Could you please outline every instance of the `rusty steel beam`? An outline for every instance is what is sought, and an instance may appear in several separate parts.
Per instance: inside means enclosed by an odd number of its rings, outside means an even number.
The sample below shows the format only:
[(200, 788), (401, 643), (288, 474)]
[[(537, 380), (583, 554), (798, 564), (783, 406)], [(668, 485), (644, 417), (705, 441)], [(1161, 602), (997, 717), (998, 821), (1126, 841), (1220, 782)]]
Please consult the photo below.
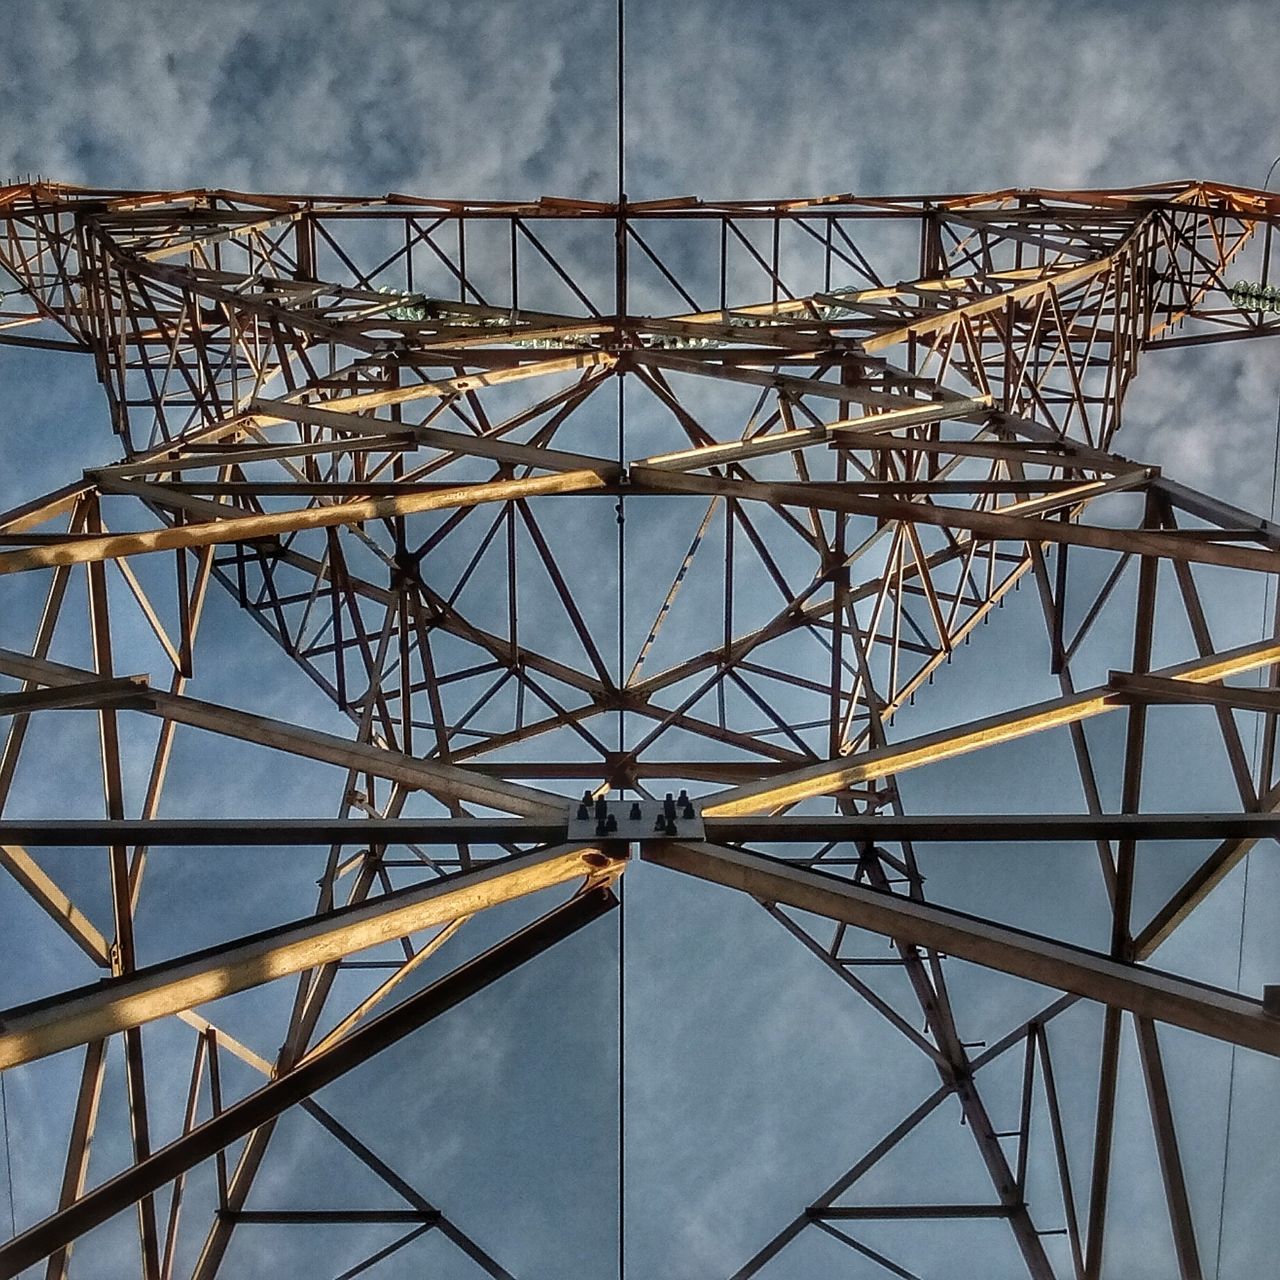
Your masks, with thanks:
[[(1154, 812), (1142, 813), (753, 815), (703, 818), (706, 834), (717, 843), (775, 845), (915, 841), (933, 843), (1069, 843), (1126, 838), (1156, 841), (1201, 841), (1209, 839), (1256, 839), (1280, 837), (1280, 812)], [(276, 819), (272, 818), (94, 819), (0, 819), (0, 849), (15, 844), (31, 847), (94, 847), (120, 843), (146, 843), (158, 847), (285, 847), (334, 844), (356, 846), (491, 844), (559, 844), (568, 840), (568, 819), (458, 818)], [(642, 839), (665, 839), (661, 833), (649, 832)], [(612, 836), (603, 838), (605, 848), (614, 843)]]
[[(727, 817), (758, 813), (816, 795), (827, 794), (855, 782), (886, 776), (1052, 728), (1076, 723), (1124, 705), (1126, 699), (1110, 685), (1105, 685), (882, 747), (854, 756), (821, 762), (758, 783), (741, 786), (703, 799), (703, 813), (708, 817)], [(1154, 673), (1198, 685), (1280, 662), (1280, 642), (1269, 639), (1170, 667)]]
[[(632, 841), (611, 836), (563, 848), (577, 818), (563, 791), (624, 797), (704, 787), (705, 873), (749, 890), (938, 1069), (940, 1089), (768, 1242), (739, 1275), (755, 1275), (810, 1227), (905, 1275), (840, 1228), (852, 1220), (972, 1217), (1009, 1231), (1033, 1280), (1053, 1274), (1025, 1189), (1058, 1181), (1076, 1277), (1099, 1279), (1126, 1208), (1110, 1155), (1121, 1124), (1121, 1009), (1133, 1010), (1177, 1264), (1184, 1278), (1199, 1277), (1191, 1197), (1154, 1020), (1269, 1048), (1274, 1027), (1252, 1002), (1135, 964), (1172, 934), (1257, 840), (1280, 834), (1275, 767), (1277, 637), (1221, 653), (1191, 575), (1196, 563), (1245, 592), (1280, 566), (1280, 526), (1185, 487), (1111, 449), (1143, 351), (1275, 333), (1231, 280), (1252, 243), (1267, 287), (1280, 195), (1214, 183), (788, 200), (463, 201), (204, 191), (92, 191), (42, 181), (0, 185), (0, 258), (10, 343), (92, 352), (121, 456), (72, 484), (0, 512), (0, 573), (48, 569), (51, 580), (28, 654), (2, 651), (0, 863), (37, 910), (112, 978), (11, 1012), (0, 1046), (89, 1042), (46, 1275), (63, 1280), (78, 1214), (105, 1212), (104, 1188), (85, 1192), (108, 1034), (125, 1031), (125, 1096), (102, 1111), (133, 1164), (105, 1185), (118, 1209), (138, 1205), (144, 1280), (168, 1280), (192, 1215), (180, 1184), (200, 1143), (200, 1071), (220, 1112), (219, 1046), (280, 1081), (351, 1043), (492, 889), (529, 892), (553, 863), (588, 880), (617, 875)], [(133, 955), (179, 951), (164, 929), (134, 940), (147, 860), (159, 848), (260, 850), (283, 873), (303, 845), (327, 849), (313, 917), (138, 971)], [(926, 903), (921, 845), (932, 862), (960, 843), (1005, 848), (1093, 843), (1113, 944), (1107, 956)], [(892, 742), (891, 723), (1030, 573), (1038, 590), (1059, 697)], [(200, 729), (211, 757), (231, 739), (334, 770), (340, 817), (170, 819), (166, 779), (179, 725)], [(897, 774), (1065, 725), (1086, 812), (971, 814), (903, 815)], [(191, 697), (188, 683), (218, 649), (195, 637), (209, 583), (216, 581), (352, 727), (332, 733)], [(944, 979), (947, 953), (1069, 991), (997, 1048), (1026, 1047), (1020, 1097), (974, 1077), (997, 1050), (972, 1053)], [(1241, 812), (1143, 813), (1139, 802), (1158, 747), (1146, 711), (1155, 703), (1208, 705)], [(977, 1144), (984, 1185), (935, 1194), (924, 1178), (887, 1204), (837, 1204), (869, 1168), (950, 1097)], [(233, 1230), (250, 1223), (370, 1225), (372, 1209), (259, 1203), (275, 1112), (254, 1127), (232, 1173), (217, 1147), (219, 1202), (194, 1274), (216, 1280)], [(1084, 1224), (1067, 1165), (1081, 1117), (1061, 1107), (1043, 1023), (1082, 997), (1107, 1002)], [(152, 1151), (140, 1023), (170, 1008), (200, 1035), (178, 1155)], [(106, 816), (90, 820), (40, 789), (46, 711), (95, 709)], [(646, 522), (691, 507), (701, 522), (637, 653), (631, 643), (640, 578), (622, 573), (628, 550), (647, 556)], [(277, 971), (297, 974), (288, 1025), (245, 1028), (245, 1041), (281, 1047), (270, 1061), (187, 1006)], [(1129, 918), (1140, 841), (1213, 841), (1210, 852), (1145, 925)], [(857, 925), (884, 933), (924, 1026), (858, 977), (840, 943)], [(67, 891), (69, 848), (106, 850), (112, 929)], [(403, 942), (386, 975), (355, 996), (334, 978), (349, 948), (385, 935)], [(510, 1274), (419, 1197), (384, 1221), (445, 1235), (488, 1275)], [(1087, 721), (1128, 707), (1119, 813), (1106, 813), (1110, 762)], [(1137, 621), (1130, 665), (1101, 686), (1090, 655), (1113, 640), (1116, 616)], [(83, 573), (90, 585), (92, 667), (50, 661), (83, 650), (70, 609)], [(138, 634), (162, 661), (147, 688), (113, 682)], [(1165, 625), (1156, 585), (1172, 571), (1184, 598), (1192, 640)], [(644, 857), (673, 866), (689, 852), (664, 831), (631, 832)], [(919, 243), (915, 271), (873, 260), (884, 232)], [(667, 424), (665, 437), (628, 427), (628, 384)], [(391, 891), (391, 871), (461, 869), (430, 887)], [(835, 921), (832, 940), (792, 921), (788, 894)], [(1053, 1134), (1030, 1141), (1038, 1062)], [(151, 1206), (161, 1173), (175, 1185), (162, 1239)], [(650, 315), (634, 315), (628, 276), (641, 263)], [(1261, 715), (1256, 767), (1236, 720)], [(1226, 677), (1267, 668), (1268, 688), (1244, 691)], [(137, 759), (151, 762), (140, 804), (126, 783)], [(352, 1132), (329, 1129), (371, 1168), (378, 1162)], [(356, 1264), (367, 1271), (413, 1237), (411, 1232)], [(691, 649), (680, 614), (706, 614)], [(365, 255), (368, 229), (387, 246), (376, 267)], [(407, 818), (426, 793), (441, 818)], [(107, 604), (111, 562), (128, 588)], [(421, 946), (399, 932), (435, 920)], [(1123, 516), (1145, 498), (1142, 528)]]
[[(153, 689), (137, 710), (170, 722), (188, 725), (278, 750), (406, 783), (454, 800), (466, 800), (505, 811), (537, 816), (560, 815), (564, 801), (547, 793), (486, 777), (449, 764), (416, 757), (270, 718), (176, 694)], [(0, 649), (0, 672), (53, 687), (66, 687), (88, 674), (80, 669)]]
[[(90, 563), (160, 551), (247, 542), (303, 531), (349, 525), (431, 511), (462, 508), (484, 503), (499, 503), (552, 494), (583, 494), (607, 486), (596, 470), (578, 470), (537, 477), (449, 487), (439, 490), (348, 501), (283, 512), (252, 514), (228, 504), (219, 504), (221, 519), (118, 534), (89, 535), (0, 553), (0, 575), (71, 564)], [(176, 492), (133, 482), (120, 482), (137, 494), (169, 507), (182, 508), (193, 505)]]
[(12, 1277), (163, 1186), (375, 1056), (610, 911), (618, 901), (609, 889), (601, 886), (574, 898), (440, 979), (297, 1068), (277, 1078), (38, 1223), (0, 1247), (0, 1277)]
[(1262, 1003), (1232, 993), (959, 912), (857, 884), (810, 868), (803, 868), (739, 850), (674, 842), (642, 847), (643, 860), (739, 890), (761, 900), (791, 906), (906, 943), (935, 950), (1047, 986), (1280, 1058), (1280, 1020), (1263, 1011)]
[(0, 1012), (0, 1069), (6, 1069), (173, 1014), (274, 979), (324, 965), (360, 951), (576, 879), (618, 874), (622, 861), (580, 846), (522, 855), (404, 888), (364, 902), (313, 916), (168, 961), (143, 967), (104, 981)]

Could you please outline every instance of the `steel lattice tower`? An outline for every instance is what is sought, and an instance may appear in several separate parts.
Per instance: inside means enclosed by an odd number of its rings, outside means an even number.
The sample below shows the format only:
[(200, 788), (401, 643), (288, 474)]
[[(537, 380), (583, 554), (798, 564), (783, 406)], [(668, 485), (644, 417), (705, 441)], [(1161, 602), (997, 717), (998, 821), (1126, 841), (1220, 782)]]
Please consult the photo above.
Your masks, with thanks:
[[(820, 1235), (839, 1275), (911, 1274), (912, 1232), (948, 1230), (963, 1253), (989, 1231), (1034, 1280), (1107, 1275), (1110, 1243), (1139, 1228), (1168, 1239), (1183, 1277), (1204, 1275), (1217, 1206), (1194, 1203), (1169, 1037), (1280, 1056), (1280, 1021), (1261, 999), (1204, 984), (1220, 970), (1162, 950), (1258, 841), (1280, 832), (1274, 739), (1280, 635), (1261, 603), (1280, 562), (1280, 529), (1113, 452), (1127, 389), (1145, 352), (1280, 333), (1268, 271), (1280, 197), (1205, 182), (1130, 189), (747, 202), (531, 203), (87, 190), (40, 182), (0, 189), (1, 343), (89, 356), (105, 394), (118, 459), (0, 515), (0, 611), (30, 642), (0, 651), (0, 859), (68, 963), (28, 974), (0, 1018), (0, 1067), (19, 1075), (74, 1054), (79, 1090), (48, 1102), (64, 1119), (63, 1179), (40, 1192), (45, 1215), (0, 1248), (0, 1275), (94, 1273), (94, 1227), (136, 1214), (133, 1261), (144, 1277), (239, 1275), (235, 1241), (266, 1223), (395, 1227), (372, 1265), (404, 1275), (418, 1238), (446, 1240), (461, 1274), (520, 1274), (487, 1240), (485, 1216), (398, 1167), (314, 1102), (317, 1091), (452, 1009), (614, 908), (633, 860), (755, 898), (908, 1069), (933, 1077), (914, 1110), (871, 1114), (875, 1140), (846, 1154), (847, 1173), (787, 1187), (788, 1212), (745, 1229), (735, 1277), (789, 1275), (788, 1258)], [(198, 846), (328, 850), (307, 913), (191, 952), (147, 939), (139, 919), (157, 849), (198, 857)], [(254, 1199), (279, 1118), (302, 1107), (385, 1186), (394, 1210)], [(242, 658), (242, 700), (201, 697), (209, 604), (225, 592), (246, 616), (234, 642), (247, 655), (277, 645), (350, 728), (324, 731), (263, 706), (251, 656)], [(952, 896), (958, 843), (1013, 863), (1050, 843), (1087, 870), (1096, 894), (1064, 907), (1051, 937), (999, 876)], [(226, 808), (216, 762), (236, 742), (269, 761), (320, 763), (337, 782), (313, 817), (272, 820)], [(1112, 1211), (1118, 1066), (1126, 1037), (1136, 1045), (1161, 1210), (1145, 1222)], [(949, 1109), (980, 1171), (961, 1196), (918, 1163), (909, 1196), (864, 1192), (869, 1177)], [(1044, 623), (1010, 682), (947, 683), (1020, 584), (1018, 615)], [(76, 713), (95, 729), (91, 758), (58, 764), (101, 781), (98, 817), (61, 796), (37, 730)], [(226, 1031), (212, 1002), (273, 983), (292, 992), (253, 1040)], [(197, 741), (212, 779), (200, 805), (167, 806), (166, 773), (185, 740)], [(543, 913), (461, 964), (453, 937), (473, 918), (506, 921), (536, 891)], [(1085, 1117), (1060, 1103), (1085, 1011), (1097, 1021)], [(105, 1177), (90, 1176), (89, 1146), (110, 1112), (131, 1154)], [(158, 1124), (148, 1088), (177, 1072), (190, 1094), (181, 1125)], [(981, 1046), (953, 990), (995, 973)], [(1231, 792), (1212, 812), (1177, 803), (1179, 780), (1215, 775)], [(105, 910), (77, 899), (59, 871), (73, 857), (103, 878)], [(1172, 846), (1182, 869), (1154, 898), (1136, 887)], [(1035, 750), (1057, 743), (1056, 801)], [(114, 1052), (128, 1107), (105, 1104)], [(992, 1275), (983, 1244), (953, 1275)], [(1033, 674), (1053, 689), (1024, 701)], [(1009, 801), (990, 812), (993, 776)]]

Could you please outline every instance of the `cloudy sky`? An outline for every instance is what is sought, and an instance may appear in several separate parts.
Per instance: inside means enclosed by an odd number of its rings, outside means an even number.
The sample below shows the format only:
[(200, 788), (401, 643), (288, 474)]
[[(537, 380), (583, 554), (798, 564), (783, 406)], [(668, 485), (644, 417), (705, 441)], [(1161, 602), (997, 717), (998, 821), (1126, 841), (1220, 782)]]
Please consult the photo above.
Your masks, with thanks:
[[(1265, 3), (1217, 4), (1210, 21), (1196, 3), (810, 3), (650, 1), (628, 12), (627, 189), (633, 199), (691, 193), (724, 198), (818, 192), (937, 192), (1023, 185), (1118, 186), (1198, 176), (1258, 186), (1278, 151), (1272, 15)], [(607, 199), (616, 187), (613, 0), (460, 3), (362, 2), (83, 3), (28, 4), (0, 50), (5, 130), (0, 135), (0, 176), (34, 173), (85, 184), (169, 188), (218, 185), (271, 191), (412, 192), (483, 198), (561, 194)], [(1220, 470), (1219, 487), (1244, 486), (1258, 503), (1257, 471), (1184, 428), (1215, 418), (1217, 433), (1269, 429), (1274, 398), (1265, 353), (1216, 351), (1200, 377), (1150, 389), (1164, 427), (1133, 433), (1143, 445), (1158, 437), (1162, 463)], [(1135, 397), (1134, 426), (1146, 426), (1142, 394)]]
[[(731, 197), (1133, 185), (1189, 177), (1259, 185), (1280, 145), (1274, 8), (1264, 3), (892, 3), (630, 0), (627, 17), (626, 190), (631, 199), (690, 194)], [(32, 174), (90, 186), (418, 194), (460, 197), (613, 196), (616, 178), (615, 0), (136, 3), (21, 0), (0, 9), (0, 180)], [(637, 873), (629, 890), (630, 1034), (642, 1057), (632, 1075), (628, 1275), (698, 1278), (728, 1274), (768, 1232), (845, 1168), (872, 1136), (932, 1088), (925, 1074), (883, 1072), (889, 1042), (866, 1020), (849, 1020), (844, 992), (812, 981), (809, 958), (749, 902)], [(372, 1096), (399, 1120), (375, 1126), (383, 1153), (420, 1169), (426, 1193), (444, 1204), (501, 1203), (503, 1213), (458, 1214), (523, 1276), (612, 1274), (613, 978), (616, 926), (547, 958), (553, 984), (525, 973), (513, 985), (334, 1090), (332, 1109), (355, 1117)], [(1270, 506), (1280, 360), (1257, 343), (1150, 357), (1117, 448), (1257, 511)], [(6, 353), (0, 364), (0, 507), (111, 458), (113, 446), (89, 370), (41, 353)], [(284, 918), (302, 906), (317, 869), (179, 865), (157, 882), (210, 905), (190, 946)], [(73, 1089), (78, 1064), (67, 1055), (17, 1081), (15, 1214), (20, 1226), (47, 1212), (64, 1109), (38, 1103)], [(1241, 1057), (1226, 1204), (1229, 1233), (1280, 1211), (1280, 1179), (1251, 1177), (1274, 1134), (1275, 1072)], [(1177, 1064), (1190, 1085), (1205, 1080), (1205, 1105), (1180, 1116), (1194, 1136), (1189, 1171), (1209, 1274), (1215, 1274), (1227, 1054), (1191, 1046)], [(199, 692), (237, 703), (248, 663), (234, 635), (256, 646), (259, 705), (287, 716), (305, 684), (225, 600), (210, 606), (226, 658)], [(221, 801), (229, 812), (302, 812), (333, 781), (323, 770), (263, 782), (252, 751), (227, 751)], [(357, 1176), (299, 1119), (282, 1132), (279, 1171), (322, 1167), (312, 1198)], [(874, 1191), (909, 1199), (897, 1177), (947, 1165), (962, 1186), (974, 1155), (948, 1122)], [(872, 1267), (819, 1236), (768, 1276), (872, 1275)], [(996, 997), (961, 983), (957, 1000), (984, 1030), (1012, 1021), (1026, 993)], [(1136, 1232), (1114, 1264), (1135, 1277), (1168, 1275), (1167, 1241)], [(36, 587), (15, 583), (0, 603), (0, 644), (24, 644)], [(284, 1237), (264, 1228), (239, 1260), (245, 1274), (289, 1275)], [(1280, 961), (1260, 916), (1244, 951), (1245, 986), (1254, 991)], [(133, 1224), (124, 1221), (80, 1254), (85, 1276), (113, 1275), (112, 1248), (126, 1248)], [(91, 759), (93, 725), (70, 717), (46, 746), (51, 758)], [(1216, 981), (1233, 986), (1241, 904), (1237, 876), (1213, 926), (1235, 930)], [(1151, 1166), (1150, 1136), (1122, 1127), (1116, 1180)], [(965, 1243), (990, 1251), (991, 1276), (1019, 1274), (1006, 1237), (985, 1226)], [(174, 764), (176, 804), (201, 800), (201, 762), (194, 746)], [(958, 661), (974, 699), (1000, 654), (985, 640)], [(1074, 1035), (1081, 1081), (1096, 1067), (1096, 1023), (1081, 1013)], [(1221, 1280), (1257, 1276), (1259, 1250), (1227, 1243)], [(473, 1274), (428, 1239), (413, 1258), (449, 1277)], [(947, 1238), (915, 1244), (922, 1275), (946, 1262)], [(219, 901), (228, 873), (254, 875), (254, 896)], [(12, 982), (7, 1004), (51, 988), (32, 970)], [(176, 1075), (155, 1105), (171, 1122), (185, 1086)], [(25, 918), (0, 943), (11, 960), (26, 953)], [(940, 867), (937, 876), (963, 903), (967, 873)], [(1250, 896), (1276, 888), (1274, 869), (1259, 861)], [(345, 1266), (351, 1235), (315, 1244)], [(108, 1141), (95, 1155), (95, 1175), (124, 1157)], [(44, 958), (81, 982), (72, 957), (51, 949)], [(1121, 1087), (1137, 1115), (1138, 1077), (1130, 1068)], [(1145, 1189), (1128, 1205), (1159, 1220)], [(1029, 883), (1056, 870), (1022, 866)], [(877, 1073), (873, 1104), (858, 1083)]]

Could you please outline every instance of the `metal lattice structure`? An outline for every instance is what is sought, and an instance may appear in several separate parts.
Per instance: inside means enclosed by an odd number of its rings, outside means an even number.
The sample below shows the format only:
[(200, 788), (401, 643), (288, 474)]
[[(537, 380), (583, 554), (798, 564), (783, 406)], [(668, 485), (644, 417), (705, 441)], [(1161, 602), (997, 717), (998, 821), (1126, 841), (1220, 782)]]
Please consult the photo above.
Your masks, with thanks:
[[(1280, 319), (1264, 305), (1280, 197), (1205, 182), (1133, 189), (753, 202), (516, 203), (85, 190), (41, 182), (0, 188), (1, 343), (88, 355), (105, 394), (120, 459), (0, 516), (0, 602), (31, 613), (27, 649), (0, 651), (0, 856), (7, 872), (101, 979), (41, 971), (0, 1018), (0, 1068), (28, 1072), (55, 1053), (79, 1054), (79, 1093), (61, 1099), (67, 1150), (43, 1216), (0, 1248), (0, 1274), (96, 1274), (92, 1229), (136, 1213), (135, 1267), (146, 1277), (238, 1275), (233, 1242), (263, 1222), (395, 1226), (395, 1240), (360, 1265), (396, 1275), (421, 1236), (443, 1237), (473, 1274), (520, 1274), (486, 1243), (485, 1226), (325, 1112), (314, 1093), (617, 905), (618, 880), (636, 858), (755, 898), (934, 1085), (837, 1178), (789, 1188), (789, 1213), (755, 1226), (734, 1276), (777, 1275), (814, 1234), (839, 1245), (830, 1274), (910, 1274), (911, 1233), (939, 1222), (1002, 1233), (1033, 1280), (1107, 1275), (1107, 1241), (1135, 1224), (1108, 1211), (1121, 1036), (1135, 1035), (1171, 1243), (1183, 1277), (1203, 1275), (1205, 1210), (1191, 1203), (1160, 1023), (1263, 1055), (1280, 1056), (1280, 1023), (1261, 1001), (1149, 963), (1256, 843), (1280, 831), (1274, 750), (1280, 636), (1255, 603), (1280, 565), (1280, 529), (1113, 452), (1128, 387), (1147, 351), (1277, 335)], [(156, 953), (135, 927), (151, 851), (206, 845), (327, 847), (312, 912), (192, 954)], [(1030, 930), (993, 883), (979, 916), (935, 896), (921, 865), (957, 840), (1010, 851), (1048, 841), (1088, 848), (1102, 908), (1065, 912), (1058, 937)], [(166, 817), (166, 772), (184, 735), (213, 759), (231, 741), (329, 767), (344, 780), (315, 818), (270, 821), (218, 805), (195, 817)], [(1051, 696), (938, 723), (922, 720), (955, 655), (1025, 582)], [(264, 714), (249, 678), (242, 706), (198, 697), (207, 601), (224, 591), (247, 617), (236, 643), (280, 648), (350, 726), (343, 734)], [(278, 1117), (302, 1107), (394, 1193), (395, 1210), (253, 1204)], [(1047, 810), (1034, 766), (1010, 775), (1008, 812), (903, 799), (910, 782), (944, 760), (1007, 771), (1003, 743), (1064, 742), (1066, 802)], [(956, 1102), (982, 1172), (962, 1200), (933, 1190), (924, 1168), (909, 1200), (862, 1195), (865, 1177)], [(49, 796), (35, 726), (74, 710), (93, 713), (104, 809), (90, 818)], [(1213, 813), (1152, 808), (1153, 706), (1197, 720), (1180, 753), (1187, 771), (1222, 771), (1232, 793)], [(975, 1048), (948, 983), (960, 963), (1047, 988), (1036, 1009)], [(109, 1051), (122, 1044), (130, 1159), (103, 1180), (88, 1173)], [(1087, 1118), (1065, 1114), (1060, 1029), (1086, 1004), (1103, 1011)], [(464, 922), (540, 891), (559, 905), (478, 956), (451, 961)], [(269, 982), (296, 984), (287, 1019), (237, 1039), (206, 1006)], [(1135, 907), (1135, 874), (1155, 841), (1195, 850), (1194, 862), (1152, 909)], [(60, 884), (47, 851), (75, 847), (109, 869), (109, 919)], [(149, 1110), (149, 1082), (176, 1069), (191, 1083), (181, 1128), (160, 1132)], [(364, 952), (385, 958), (355, 995), (336, 975)], [(228, 1059), (256, 1073), (256, 1086), (223, 1091)], [(173, 1023), (189, 1037), (183, 1062), (173, 1060)], [(860, 967), (875, 936), (881, 969)]]

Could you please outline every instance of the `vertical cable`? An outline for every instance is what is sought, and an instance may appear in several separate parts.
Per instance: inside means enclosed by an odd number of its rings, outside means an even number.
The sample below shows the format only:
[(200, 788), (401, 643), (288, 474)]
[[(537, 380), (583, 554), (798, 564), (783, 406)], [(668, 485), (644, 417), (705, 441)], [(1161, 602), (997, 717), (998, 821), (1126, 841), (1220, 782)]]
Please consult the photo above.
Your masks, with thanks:
[[(617, 1176), (618, 1188), (618, 1280), (625, 1280), (625, 1033), (626, 1026), (625, 949), (625, 894), (621, 877), (617, 881), (618, 907), (618, 1028), (617, 1033), (618, 1079), (617, 1100), (618, 1122)], [(617, 206), (618, 214), (616, 253), (615, 310), (619, 320), (618, 338), (621, 343), (621, 318), (626, 306), (625, 150), (625, 23), (624, 0), (617, 0), (616, 17)], [(616, 507), (618, 588), (617, 683), (620, 691), (626, 677), (625, 652), (626, 588), (625, 498), (620, 494)], [(620, 367), (617, 382), (617, 460), (620, 472), (625, 465), (625, 407), (624, 380)], [(617, 751), (625, 751), (625, 711), (619, 706)]]
[[(625, 891), (623, 885), (624, 876), (617, 879), (618, 909), (618, 1098), (618, 1280), (625, 1280), (625, 963)], [(625, 522), (625, 498), (620, 495), (616, 507), (617, 518), (618, 604), (617, 682), (620, 689), (625, 679), (626, 565)], [(617, 377), (618, 452), (620, 465), (623, 457), (625, 438), (624, 409), (624, 378)], [(618, 713), (618, 731), (617, 748), (620, 754), (625, 750), (625, 711), (620, 707)]]
[(617, 160), (617, 199), (621, 202), (625, 188), (625, 103), (624, 96), (625, 72), (624, 0), (617, 0), (616, 25), (616, 98), (617, 132), (616, 142)]
[(16, 1217), (12, 1168), (10, 1134), (7, 1104), (7, 1093), (5, 1085), (5, 1074), (0, 1072), (0, 1110), (3, 1116), (5, 1150), (6, 1176), (11, 1222), (11, 1236), (16, 1237)]
[[(1229, 1161), (1236, 1067), (1237, 1047), (1233, 1044), (1231, 1048), (1224, 1143), (1224, 1150), (1215, 1265), (1215, 1280), (1220, 1280)], [(1236, 990), (1240, 989), (1243, 973), (1243, 961), (1250, 859), (1245, 855), (1239, 923), (1239, 937), (1236, 980)], [(1277, 503), (1277, 483), (1280, 478), (1280, 387), (1277, 396), (1277, 416), (1270, 509), (1270, 521), (1275, 522)], [(1272, 609), (1271, 601), (1272, 579), (1268, 574), (1264, 588), (1263, 619), (1264, 631)], [(1254, 769), (1256, 775), (1260, 768), (1260, 718), (1255, 718), (1254, 751)], [(1258, 791), (1261, 796), (1271, 782), (1258, 776)]]

